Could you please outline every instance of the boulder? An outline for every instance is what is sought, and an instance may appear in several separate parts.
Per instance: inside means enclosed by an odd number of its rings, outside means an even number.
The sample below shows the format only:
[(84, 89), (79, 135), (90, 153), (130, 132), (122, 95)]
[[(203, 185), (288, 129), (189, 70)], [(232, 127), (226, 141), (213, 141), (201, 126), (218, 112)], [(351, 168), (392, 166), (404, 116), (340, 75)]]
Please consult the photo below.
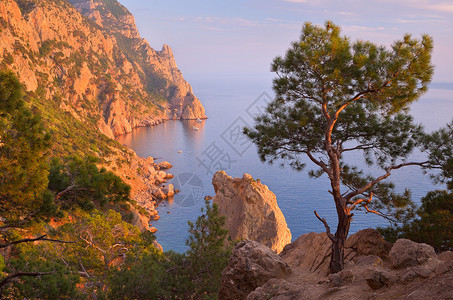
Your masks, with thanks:
[(160, 170), (169, 169), (173, 167), (168, 161), (165, 161), (161, 162), (156, 166), (158, 170)]
[(160, 219), (160, 216), (158, 214), (154, 214), (152, 215), (151, 215), (149, 219), (152, 221), (156, 221), (156, 220)]
[(148, 172), (150, 175), (154, 175), (156, 174), (156, 170), (155, 170), (154, 166), (150, 165), (148, 165)]
[(170, 197), (174, 195), (175, 193), (173, 184), (170, 184), (166, 185), (166, 186), (162, 188), (162, 190), (166, 197)]
[(351, 255), (348, 255), (350, 251), (355, 251), (354, 255), (372, 255), (377, 256), (384, 259), (388, 257), (389, 252), (392, 247), (392, 243), (385, 241), (382, 236), (377, 230), (369, 228), (359, 231), (347, 238), (345, 245), (346, 250), (345, 255), (348, 259), (352, 259)]
[(165, 199), (166, 197), (166, 195), (162, 189), (158, 188), (157, 188), (152, 191), (153, 196), (158, 199)]
[(166, 172), (162, 171), (158, 171), (160, 172), (157, 172), (157, 177), (161, 178), (162, 180), (163, 181), (166, 177), (167, 176)]
[(212, 181), (215, 191), (214, 203), (218, 204), (219, 214), (226, 216), (226, 226), (232, 239), (237, 240), (248, 239), (260, 242), (278, 253), (282, 250), (285, 245), (291, 242), (291, 233), (287, 225), (285, 218), (277, 204), (277, 200), (275, 194), (270, 191), (267, 186), (256, 181), (248, 174), (244, 174), (242, 178), (233, 178), (229, 176), (223, 171), (218, 171), (214, 176)]
[(415, 266), (422, 264), (426, 262), (430, 259), (438, 258), (436, 254), (433, 247), (423, 243), (420, 244), (407, 239), (399, 239), (393, 246), (389, 254), (390, 259), (393, 267), (398, 269)]
[(301, 269), (324, 275), (327, 275), (329, 271), (329, 266), (331, 251), (331, 242), (325, 233), (316, 233), (313, 232), (302, 235), (290, 244), (286, 246), (280, 254), (283, 260), (287, 263), (294, 269)]
[(273, 278), (286, 278), (291, 272), (290, 267), (277, 255), (269, 248), (255, 241), (245, 240), (238, 243), (235, 247), (229, 259), (228, 265), (222, 272), (222, 276), (221, 283), (217, 297), (221, 300), (229, 299), (234, 300), (246, 299), (247, 295)]

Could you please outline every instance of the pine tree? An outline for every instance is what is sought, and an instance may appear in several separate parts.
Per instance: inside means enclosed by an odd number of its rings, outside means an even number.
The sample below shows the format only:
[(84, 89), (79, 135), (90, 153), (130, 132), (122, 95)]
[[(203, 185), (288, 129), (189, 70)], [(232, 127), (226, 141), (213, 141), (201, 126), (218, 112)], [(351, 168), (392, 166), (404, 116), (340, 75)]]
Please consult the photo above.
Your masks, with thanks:
[(25, 221), (32, 215), (38, 214), (43, 201), (43, 194), (47, 188), (48, 178), (48, 153), (50, 145), (50, 136), (46, 132), (40, 118), (29, 109), (23, 99), (22, 87), (15, 75), (9, 72), (0, 72), (0, 215), (6, 223), (11, 224)]
[[(332, 274), (344, 268), (344, 243), (348, 235), (354, 209), (358, 208), (382, 215), (378, 210), (383, 208), (396, 209), (401, 214), (409, 203), (408, 194), (397, 196), (391, 192), (392, 185), (384, 181), (395, 170), (408, 165), (425, 165), (421, 162), (408, 163), (405, 159), (414, 147), (422, 128), (413, 124), (411, 116), (404, 114), (410, 104), (426, 91), (433, 74), (431, 55), (433, 44), (431, 36), (424, 35), (418, 40), (406, 34), (401, 41), (394, 42), (390, 49), (360, 40), (352, 43), (349, 38), (340, 34), (340, 28), (331, 22), (326, 22), (324, 27), (305, 23), (300, 39), (292, 44), (285, 57), (276, 57), (272, 65), (272, 71), (277, 73), (273, 86), (277, 98), (269, 104), (265, 113), (257, 117), (255, 126), (244, 131), (258, 147), (261, 160), (270, 162), (279, 161), (288, 162), (295, 170), (300, 170), (306, 165), (302, 158), (306, 157), (317, 167), (310, 174), (316, 177), (326, 174), (330, 181), (330, 191), (337, 211), (338, 221), (336, 232), (332, 234), (326, 221), (315, 212), (318, 219), (322, 221), (332, 242), (332, 253), (330, 267)], [(344, 156), (347, 152), (365, 156), (366, 164), (378, 166), (383, 171), (379, 176), (366, 175), (356, 166), (348, 164)]]

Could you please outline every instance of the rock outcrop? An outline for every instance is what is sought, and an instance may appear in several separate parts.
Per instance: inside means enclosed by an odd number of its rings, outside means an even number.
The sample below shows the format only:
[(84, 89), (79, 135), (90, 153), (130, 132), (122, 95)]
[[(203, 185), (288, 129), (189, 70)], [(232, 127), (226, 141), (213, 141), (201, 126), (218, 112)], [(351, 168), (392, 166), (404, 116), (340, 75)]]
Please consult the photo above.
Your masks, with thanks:
[(291, 242), (291, 233), (288, 227), (285, 219), (277, 203), (275, 194), (270, 191), (267, 186), (256, 181), (248, 174), (244, 174), (242, 178), (233, 178), (229, 176), (223, 171), (218, 171), (214, 176), (212, 181), (215, 191), (214, 203), (218, 204), (219, 214), (226, 216), (226, 227), (233, 240), (238, 240), (247, 239), (257, 241), (269, 247), (274, 251), (278, 253), (282, 250), (285, 245)]
[(236, 245), (230, 258), (227, 266), (222, 273), (222, 279), (218, 294), (219, 300), (236, 300), (245, 299), (248, 294), (257, 288), (261, 286), (273, 278), (286, 278), (291, 272), (290, 267), (277, 255), (269, 248), (255, 241), (243, 240)]
[[(312, 233), (301, 236), (294, 242), (286, 247), (280, 255), (283, 261), (287, 263), (292, 271), (284, 276), (274, 277), (258, 287), (247, 295), (246, 299), (379, 299), (453, 299), (451, 292), (453, 288), (453, 256), (450, 251), (436, 255), (431, 246), (402, 239), (393, 244), (387, 242), (373, 229), (365, 229), (349, 237), (346, 243), (350, 247), (345, 249), (345, 269), (335, 274), (328, 274), (320, 271), (320, 269), (328, 270), (322, 259), (327, 259), (327, 265), (330, 258), (330, 245), (325, 234)], [(230, 279), (229, 284), (240, 286), (240, 279)], [(246, 267), (235, 271), (239, 274), (243, 273)], [(225, 274), (226, 278), (235, 278), (230, 274)], [(321, 255), (315, 253), (320, 251)], [(312, 268), (317, 265), (321, 267)]]

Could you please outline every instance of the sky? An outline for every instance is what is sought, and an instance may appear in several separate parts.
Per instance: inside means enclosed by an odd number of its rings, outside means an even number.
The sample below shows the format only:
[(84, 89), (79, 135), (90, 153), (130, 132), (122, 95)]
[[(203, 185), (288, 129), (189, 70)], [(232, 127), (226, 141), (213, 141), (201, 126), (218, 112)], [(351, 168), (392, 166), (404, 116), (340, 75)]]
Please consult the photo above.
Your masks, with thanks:
[(187, 80), (219, 79), (231, 77), (265, 79), (274, 77), (270, 70), (270, 64), (276, 56), (285, 54), (291, 43), (299, 38), (303, 23), (308, 21), (321, 26), (327, 19), (342, 27), (342, 32), (353, 40), (360, 39), (388, 46), (394, 41), (402, 38), (406, 32), (418, 37), (422, 34), (428, 34), (434, 37), (433, 62), (435, 66), (434, 83), (453, 87), (453, 0), (447, 0), (308, 0), (231, 0), (225, 1), (205, 0), (118, 0), (134, 14), (140, 35), (147, 40), (154, 49), (160, 50), (163, 44), (168, 44), (174, 52), (178, 66)]

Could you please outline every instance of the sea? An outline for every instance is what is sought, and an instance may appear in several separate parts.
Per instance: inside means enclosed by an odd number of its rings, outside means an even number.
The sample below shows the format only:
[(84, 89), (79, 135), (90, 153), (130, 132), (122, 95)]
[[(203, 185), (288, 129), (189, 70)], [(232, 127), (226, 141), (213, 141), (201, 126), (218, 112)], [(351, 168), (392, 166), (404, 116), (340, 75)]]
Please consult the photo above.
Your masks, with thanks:
[[(263, 111), (265, 106), (274, 97), (271, 81), (253, 77), (241, 78), (234, 76), (215, 77), (190, 80), (197, 96), (205, 107), (208, 118), (199, 123), (194, 120), (171, 120), (157, 126), (134, 129), (131, 133), (119, 136), (117, 140), (133, 149), (140, 156), (145, 157), (152, 156), (156, 162), (167, 160), (174, 166), (168, 171), (176, 177), (169, 181), (181, 192), (168, 201), (163, 201), (158, 208), (160, 219), (152, 222), (152, 226), (158, 229), (156, 236), (165, 251), (183, 252), (187, 250), (188, 222), (196, 220), (205, 204), (204, 197), (215, 195), (212, 183), (213, 174), (218, 170), (224, 170), (229, 176), (242, 177), (244, 173), (250, 173), (254, 179), (259, 179), (276, 195), (279, 206), (291, 231), (293, 240), (303, 234), (311, 232), (324, 232), (324, 227), (314, 214), (314, 209), (326, 220), (334, 232), (336, 227), (336, 212), (332, 197), (329, 193), (329, 182), (325, 176), (315, 179), (309, 177), (307, 171), (315, 167), (307, 160), (307, 169), (297, 172), (288, 166), (282, 167), (280, 163), (270, 164), (260, 161), (255, 146), (241, 133), (244, 126), (254, 126), (253, 117)], [(453, 119), (453, 83), (433, 83), (427, 93), (417, 102), (412, 105), (409, 113), (429, 131), (437, 130)], [(430, 190), (445, 188), (444, 186), (433, 184), (428, 175), (417, 167), (408, 167), (393, 172), (389, 179), (396, 185), (398, 191), (410, 190), (414, 201), (420, 204), (420, 199)], [(350, 229), (350, 235), (362, 229), (389, 225), (388, 221), (377, 215), (356, 211)], [(355, 155), (346, 158), (360, 166), (365, 166), (362, 157)], [(414, 159), (422, 159), (423, 153), (415, 153)]]

